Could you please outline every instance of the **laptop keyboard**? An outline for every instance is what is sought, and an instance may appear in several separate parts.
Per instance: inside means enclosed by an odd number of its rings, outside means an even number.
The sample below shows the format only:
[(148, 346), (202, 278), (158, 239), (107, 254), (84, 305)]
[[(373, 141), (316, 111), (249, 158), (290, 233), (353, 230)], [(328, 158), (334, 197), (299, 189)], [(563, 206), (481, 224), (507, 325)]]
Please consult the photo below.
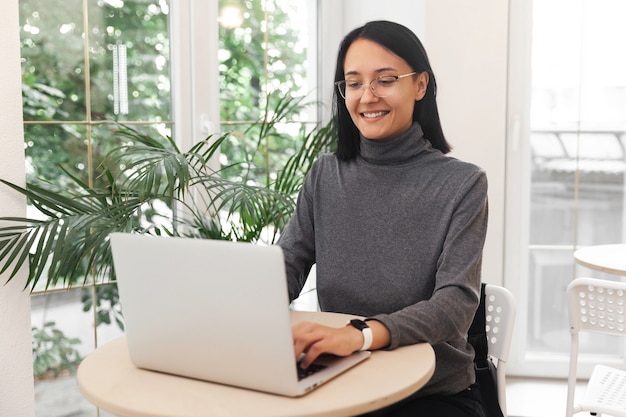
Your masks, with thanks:
[(301, 368), (298, 363), (297, 369), (298, 371), (298, 380), (301, 380), (327, 367), (326, 365), (315, 364), (311, 364), (308, 368), (304, 369)]

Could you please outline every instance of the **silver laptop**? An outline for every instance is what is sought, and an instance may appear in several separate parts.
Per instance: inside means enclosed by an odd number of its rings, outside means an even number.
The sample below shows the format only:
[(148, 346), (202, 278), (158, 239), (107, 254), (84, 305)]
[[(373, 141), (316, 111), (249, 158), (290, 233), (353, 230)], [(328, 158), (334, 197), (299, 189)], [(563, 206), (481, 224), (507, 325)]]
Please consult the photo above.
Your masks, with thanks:
[(302, 379), (298, 377), (297, 366), (294, 356), (285, 269), (282, 251), (278, 246), (265, 246), (249, 243), (114, 233), (110, 237), (131, 362), (140, 368), (289, 396), (301, 396), (366, 358), (370, 352), (362, 352), (343, 358), (331, 356), (322, 358), (327, 362), (319, 364), (322, 370)]

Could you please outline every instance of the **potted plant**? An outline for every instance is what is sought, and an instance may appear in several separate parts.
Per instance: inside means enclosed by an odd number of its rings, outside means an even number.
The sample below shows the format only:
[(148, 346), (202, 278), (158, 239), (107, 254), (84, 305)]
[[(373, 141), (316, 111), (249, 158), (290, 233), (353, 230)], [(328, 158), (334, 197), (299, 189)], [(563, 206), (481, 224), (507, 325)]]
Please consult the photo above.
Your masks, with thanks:
[[(334, 142), (333, 122), (309, 131), (301, 129), (294, 142), (298, 144), (282, 169), (274, 176), (253, 157), (273, 138), (286, 136), (277, 129), (279, 124), (303, 106), (301, 98), (284, 98), (243, 134), (256, 132), (255, 148), (248, 150), (246, 159), (217, 169), (212, 168), (210, 163), (224, 141), (234, 139), (230, 133), (219, 137), (211, 136), (183, 152), (170, 137), (150, 137), (128, 126), (115, 124), (115, 134), (124, 141), (109, 153), (97, 172), (106, 185), (98, 188), (86, 184), (68, 170), (64, 169), (79, 191), (51, 189), (31, 183), (24, 188), (3, 180), (3, 184), (26, 196), (31, 204), (43, 214), (43, 218), (0, 217), (0, 273), (9, 272), (9, 281), (25, 263), (29, 266), (26, 288), (33, 290), (39, 282), (46, 289), (60, 284), (65, 287), (92, 277), (95, 281), (114, 279), (108, 235), (116, 231), (197, 238), (224, 239), (256, 242), (263, 239), (273, 244), (294, 209), (296, 194), (314, 159), (322, 152), (329, 150)], [(252, 179), (251, 172), (260, 170), (266, 173), (263, 181)], [(237, 172), (236, 177), (228, 176), (228, 172)]]

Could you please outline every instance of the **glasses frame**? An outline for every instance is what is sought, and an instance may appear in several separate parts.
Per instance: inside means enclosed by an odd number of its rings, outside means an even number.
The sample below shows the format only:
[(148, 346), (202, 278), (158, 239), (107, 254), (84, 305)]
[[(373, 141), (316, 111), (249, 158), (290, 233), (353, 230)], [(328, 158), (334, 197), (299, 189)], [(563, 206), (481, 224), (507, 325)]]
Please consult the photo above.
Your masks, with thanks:
[(365, 90), (365, 87), (368, 87), (374, 96), (381, 98), (389, 97), (390, 94), (385, 95), (381, 95), (377, 94), (374, 85), (378, 83), (381, 79), (386, 78), (393, 78), (395, 79), (394, 83), (398, 81), (403, 78), (411, 76), (417, 74), (417, 71), (413, 71), (413, 72), (405, 74), (399, 75), (382, 75), (375, 78), (368, 83), (361, 83), (360, 93), (359, 97), (348, 99), (344, 91), (342, 91), (342, 86), (345, 86), (348, 80), (341, 80), (334, 83), (338, 90), (341, 97), (345, 100), (354, 100), (361, 99)]

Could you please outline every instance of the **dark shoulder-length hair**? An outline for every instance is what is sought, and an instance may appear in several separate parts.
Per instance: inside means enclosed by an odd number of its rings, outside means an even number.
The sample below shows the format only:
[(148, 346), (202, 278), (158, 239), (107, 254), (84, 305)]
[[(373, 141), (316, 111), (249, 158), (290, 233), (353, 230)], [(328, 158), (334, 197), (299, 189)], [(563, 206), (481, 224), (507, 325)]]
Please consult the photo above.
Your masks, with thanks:
[[(415, 102), (413, 120), (419, 122), (426, 138), (430, 141), (433, 147), (445, 153), (450, 151), (451, 147), (446, 140), (442, 129), (436, 99), (436, 81), (426, 52), (420, 40), (411, 30), (404, 26), (390, 21), (372, 21), (350, 32), (341, 42), (338, 54), (334, 81), (344, 80), (344, 63), (347, 51), (355, 40), (363, 38), (377, 43), (406, 61), (413, 70), (419, 73), (426, 71), (429, 75), (429, 79), (426, 93), (423, 99)], [(333, 112), (336, 119), (338, 139), (336, 154), (340, 160), (352, 160), (358, 156), (360, 139), (359, 132), (352, 120), (345, 105), (345, 101), (335, 87), (333, 98)]]

